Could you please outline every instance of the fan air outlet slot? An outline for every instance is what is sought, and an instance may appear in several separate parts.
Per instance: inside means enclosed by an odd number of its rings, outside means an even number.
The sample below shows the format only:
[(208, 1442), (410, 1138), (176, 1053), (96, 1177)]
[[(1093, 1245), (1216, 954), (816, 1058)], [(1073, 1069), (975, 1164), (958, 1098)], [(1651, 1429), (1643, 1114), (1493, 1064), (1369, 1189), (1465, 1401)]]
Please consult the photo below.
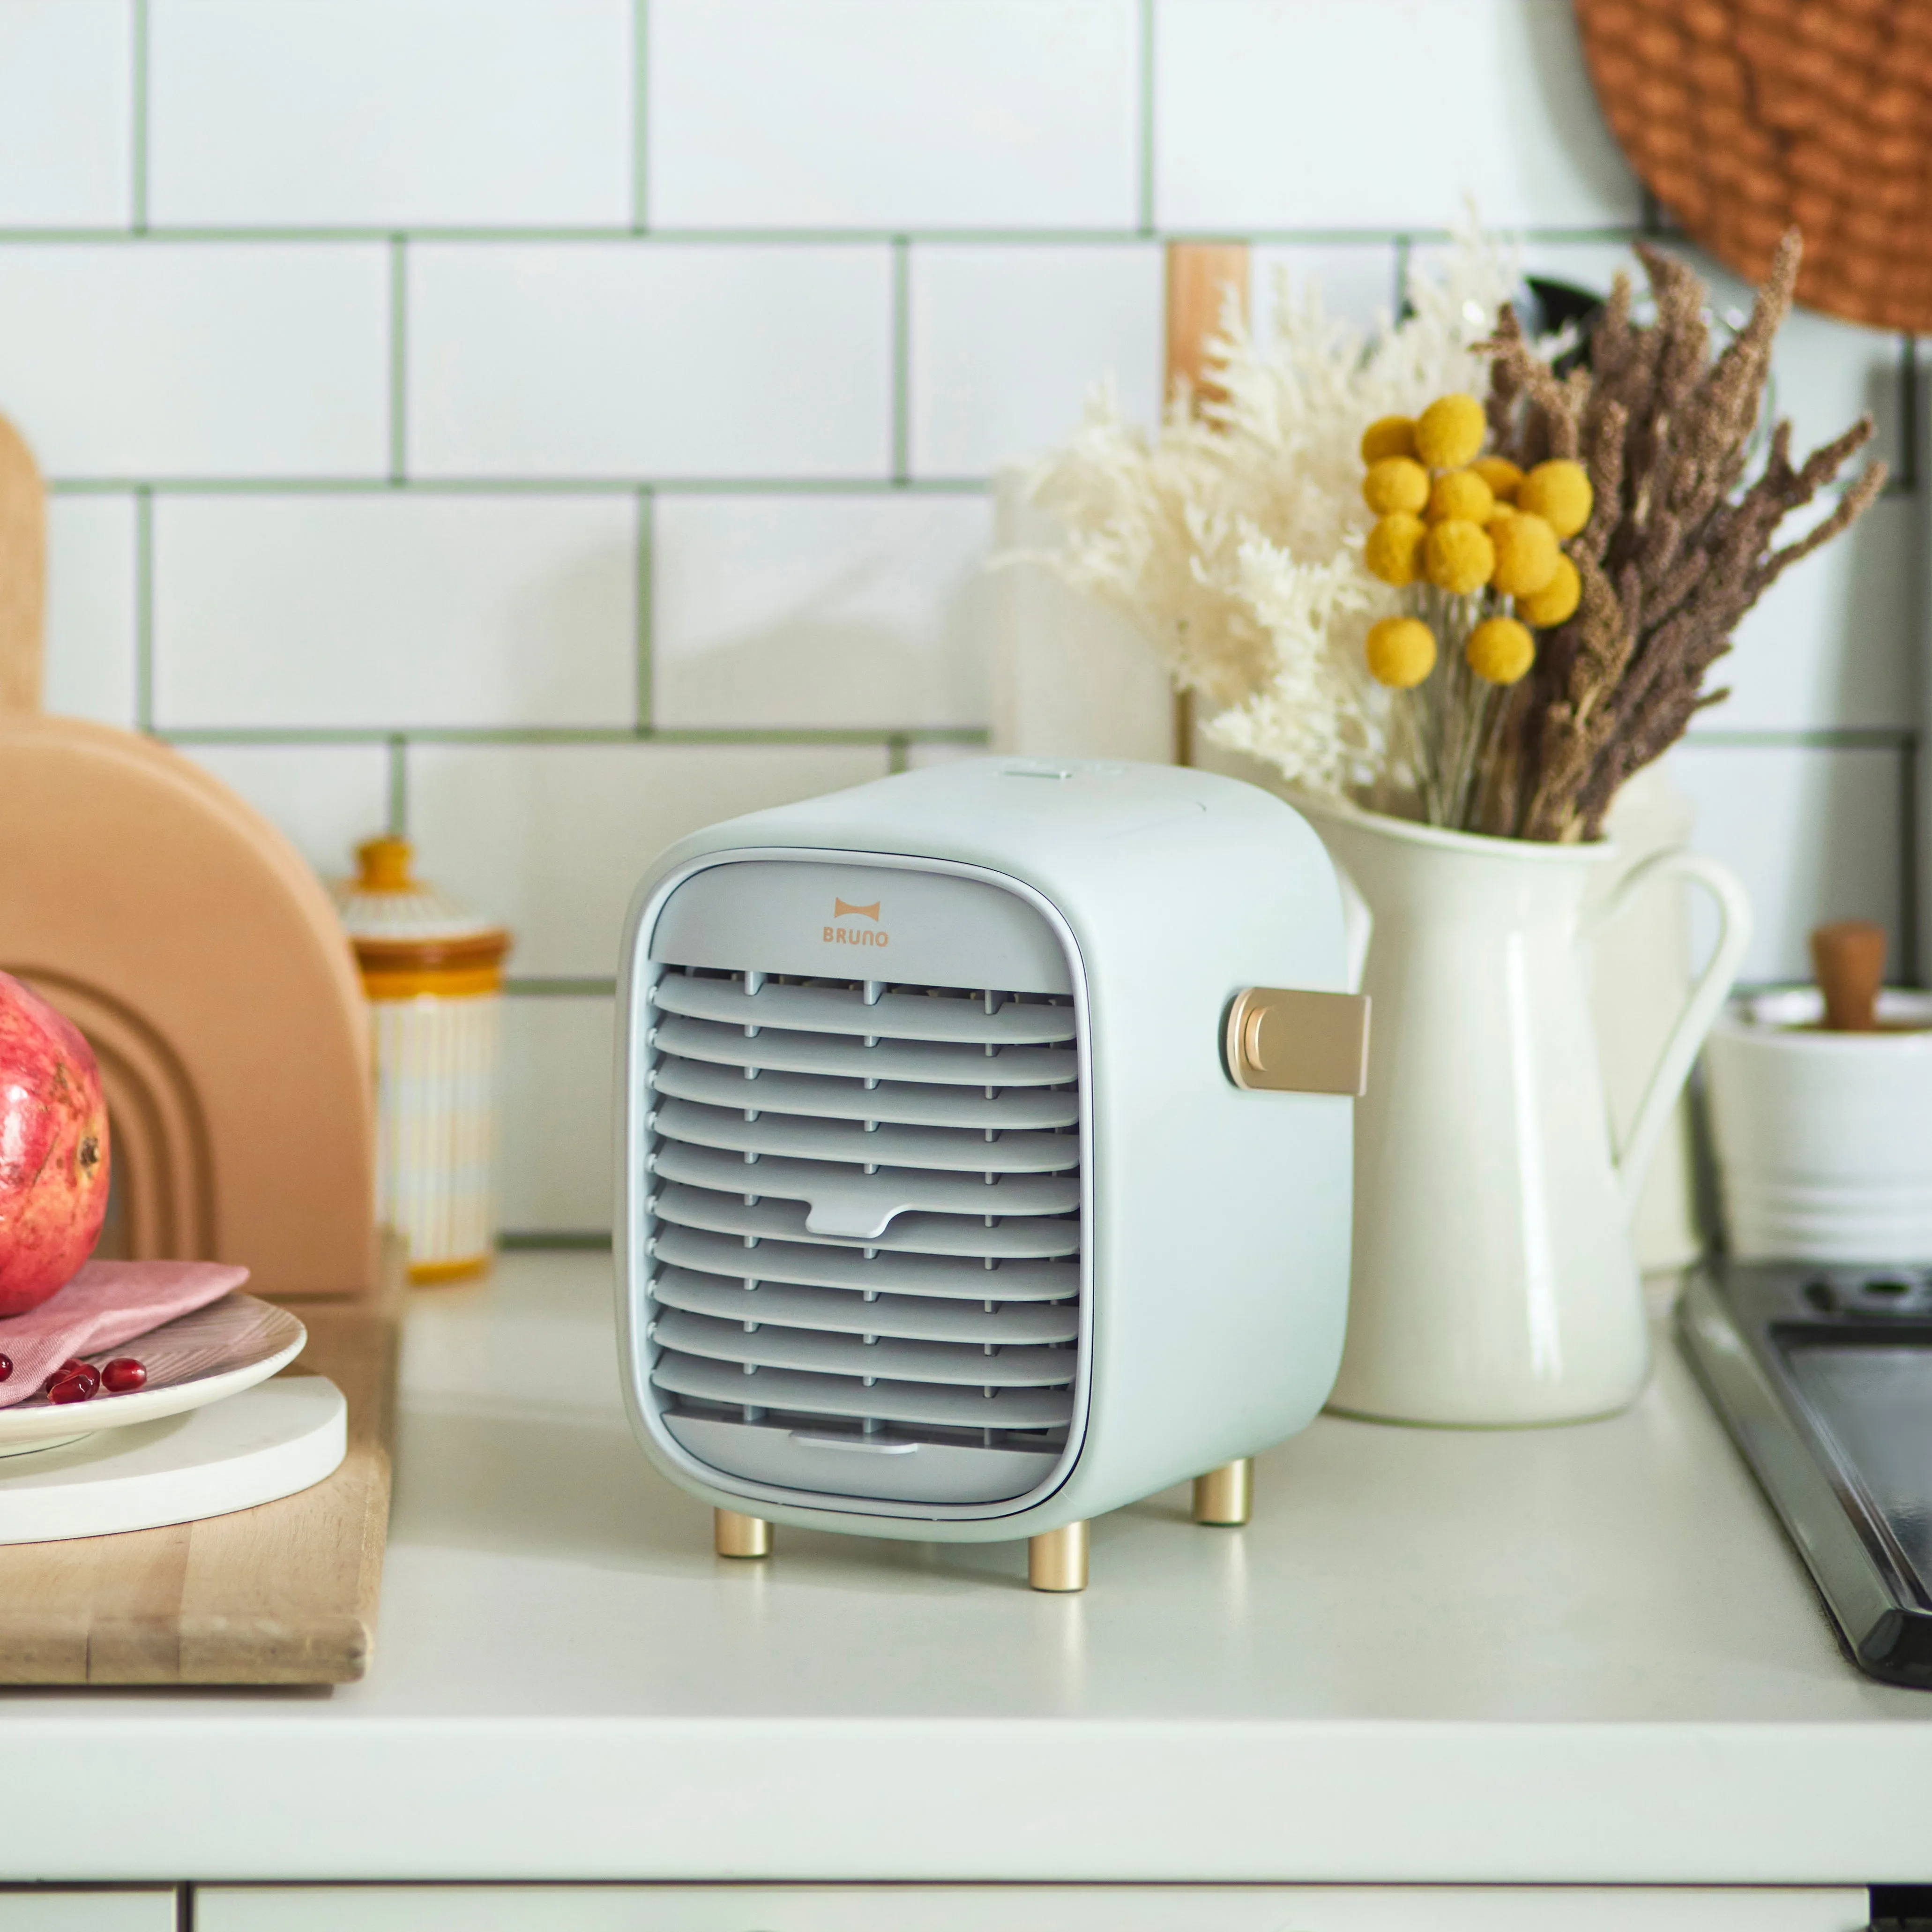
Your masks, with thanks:
[(1070, 995), (723, 969), (661, 963), (649, 1012), (648, 1318), (651, 1384), (664, 1426), (690, 1454), (727, 1475), (823, 1493), (939, 1504), (1000, 1501), (1024, 1494), (1044, 1479), (1066, 1449), (1080, 1369), (1083, 1159), (1077, 1011)]

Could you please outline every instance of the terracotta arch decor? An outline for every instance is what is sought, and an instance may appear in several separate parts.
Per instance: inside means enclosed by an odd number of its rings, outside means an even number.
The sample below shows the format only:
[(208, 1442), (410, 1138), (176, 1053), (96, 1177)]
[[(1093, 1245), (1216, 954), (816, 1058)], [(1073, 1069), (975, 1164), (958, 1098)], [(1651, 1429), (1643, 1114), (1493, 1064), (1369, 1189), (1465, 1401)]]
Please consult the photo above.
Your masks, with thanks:
[(1588, 62), (1610, 128), (1642, 179), (1688, 233), (1732, 270), (1754, 283), (1762, 281), (1780, 235), (1796, 225), (1806, 245), (1796, 296), (1806, 305), (1856, 323), (1911, 333), (1932, 331), (1932, 0), (1576, 0)]
[(82, 1028), (100, 1061), (113, 1139), (118, 1251), (134, 1257), (214, 1259), (247, 1265), (254, 1291), (272, 1296), (361, 1293), (374, 1287), (374, 1098), (368, 1017), (347, 942), (322, 886), (279, 832), (201, 767), (152, 739), (39, 711), (44, 508), (38, 472), (17, 434), (0, 418), (0, 966), (32, 984)]

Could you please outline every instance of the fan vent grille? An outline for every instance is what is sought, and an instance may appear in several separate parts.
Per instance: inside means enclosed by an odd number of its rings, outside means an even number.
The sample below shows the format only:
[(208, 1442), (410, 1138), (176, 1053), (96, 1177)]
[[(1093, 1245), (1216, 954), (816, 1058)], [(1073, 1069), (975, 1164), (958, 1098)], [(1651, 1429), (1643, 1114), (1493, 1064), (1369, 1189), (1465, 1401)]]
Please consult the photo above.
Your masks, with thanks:
[[(1018, 1493), (1065, 1448), (1079, 1365), (1082, 1153), (1076, 1010), (1066, 996), (668, 966), (651, 995), (649, 1318), (656, 1397), (682, 1441), (792, 1440), (904, 1456), (918, 1447), (981, 1453), (977, 1471), (948, 1453), (944, 1498)], [(897, 1489), (878, 1486), (878, 1457), (815, 1457), (833, 1493), (908, 1495), (910, 1462)], [(676, 1429), (676, 1421), (734, 1425), (729, 1432)], [(762, 1450), (738, 1473), (772, 1466)]]

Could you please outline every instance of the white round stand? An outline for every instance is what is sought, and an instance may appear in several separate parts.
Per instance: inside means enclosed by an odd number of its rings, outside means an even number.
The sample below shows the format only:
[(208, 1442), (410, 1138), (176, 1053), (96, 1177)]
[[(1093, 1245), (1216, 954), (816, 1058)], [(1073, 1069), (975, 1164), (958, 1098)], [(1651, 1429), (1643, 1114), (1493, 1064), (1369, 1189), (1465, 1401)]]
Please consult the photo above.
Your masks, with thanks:
[(346, 1402), (333, 1383), (322, 1377), (298, 1375), (266, 1381), (202, 1408), (155, 1422), (106, 1430), (0, 1462), (0, 1544), (29, 1543), (121, 1532), (199, 1520), (280, 1498), (311, 1486), (334, 1472), (346, 1454)]

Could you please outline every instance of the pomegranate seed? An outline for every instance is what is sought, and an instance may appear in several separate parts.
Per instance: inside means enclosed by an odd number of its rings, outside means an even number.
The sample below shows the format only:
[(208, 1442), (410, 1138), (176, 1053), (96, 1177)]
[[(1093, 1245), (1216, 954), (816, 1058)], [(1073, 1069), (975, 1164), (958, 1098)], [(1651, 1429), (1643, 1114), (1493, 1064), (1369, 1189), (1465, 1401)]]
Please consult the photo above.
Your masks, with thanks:
[(117, 1358), (107, 1363), (101, 1372), (102, 1385), (112, 1394), (134, 1392), (145, 1386), (148, 1377), (144, 1365), (136, 1358)]
[(10, 1378), (13, 1371), (14, 1365), (11, 1359), (3, 1354), (0, 1354), (0, 1381), (4, 1381)]
[(90, 1399), (95, 1393), (98, 1384), (91, 1384), (83, 1377), (72, 1375), (58, 1380), (48, 1392), (47, 1399), (51, 1404), (64, 1405)]

